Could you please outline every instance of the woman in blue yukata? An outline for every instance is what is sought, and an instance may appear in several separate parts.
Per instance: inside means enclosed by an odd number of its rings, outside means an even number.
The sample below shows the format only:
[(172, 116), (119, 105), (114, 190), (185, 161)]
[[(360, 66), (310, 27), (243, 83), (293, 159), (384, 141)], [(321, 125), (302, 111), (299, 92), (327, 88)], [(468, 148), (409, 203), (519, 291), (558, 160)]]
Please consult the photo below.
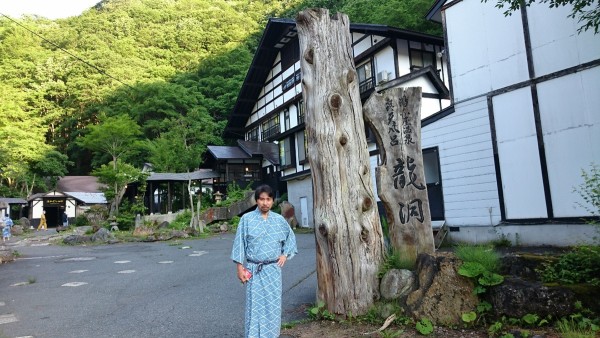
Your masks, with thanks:
[(231, 258), (237, 266), (237, 277), (246, 287), (245, 338), (275, 338), (279, 337), (281, 322), (281, 304), (282, 286), (281, 269), (288, 259), (292, 258), (297, 252), (295, 235), (286, 220), (280, 215), (271, 211), (274, 201), (273, 189), (267, 185), (261, 185), (255, 190), (256, 210), (250, 212), (243, 215), (239, 223), (232, 251)]

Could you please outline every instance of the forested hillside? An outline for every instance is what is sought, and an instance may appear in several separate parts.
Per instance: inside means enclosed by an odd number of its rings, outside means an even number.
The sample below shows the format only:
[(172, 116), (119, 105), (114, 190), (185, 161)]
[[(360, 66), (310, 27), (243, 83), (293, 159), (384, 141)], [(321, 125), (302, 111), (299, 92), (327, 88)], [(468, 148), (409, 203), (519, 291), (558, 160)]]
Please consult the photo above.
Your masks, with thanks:
[(325, 7), (348, 14), (352, 22), (385, 24), (440, 35), (440, 28), (424, 20), (423, 16), (432, 4), (431, 0), (394, 0), (379, 2), (368, 0), (309, 1), (291, 0), (104, 0), (80, 16), (53, 21), (38, 17), (12, 18), (0, 16), (0, 196), (24, 196), (37, 190), (51, 189), (55, 177), (66, 175), (87, 175), (93, 170), (104, 170), (111, 160), (139, 169), (144, 162), (152, 162), (157, 170), (183, 172), (197, 167), (207, 144), (222, 144), (221, 133), (228, 114), (233, 105), (268, 17), (294, 17), (299, 10), (308, 7)]

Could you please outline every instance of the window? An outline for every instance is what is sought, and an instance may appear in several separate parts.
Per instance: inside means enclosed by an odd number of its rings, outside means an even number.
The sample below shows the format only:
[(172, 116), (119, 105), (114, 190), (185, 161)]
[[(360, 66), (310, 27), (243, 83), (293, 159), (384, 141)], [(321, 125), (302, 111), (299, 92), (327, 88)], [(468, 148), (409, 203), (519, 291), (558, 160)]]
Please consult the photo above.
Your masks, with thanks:
[(280, 161), (281, 168), (284, 169), (291, 166), (292, 165), (291, 138), (287, 138), (279, 141)]
[(359, 89), (361, 94), (373, 88), (374, 86), (374, 82), (372, 62), (371, 60), (357, 67), (357, 73), (359, 81)]
[(287, 78), (282, 82), (282, 91), (284, 92), (292, 88), (298, 83), (300, 83), (301, 78), (301, 74), (300, 71), (296, 71), (296, 72)]
[(287, 107), (284, 111), (284, 131), (286, 131), (290, 129), (290, 113), (288, 108)]
[(249, 141), (258, 141), (258, 126), (256, 126), (246, 133), (246, 140)]
[(305, 114), (304, 103), (302, 99), (301, 102), (300, 100), (297, 107), (298, 111), (298, 123), (299, 125), (304, 123), (305, 121)]
[(280, 129), (279, 114), (276, 114), (270, 118), (264, 122), (263, 121), (262, 128), (262, 135), (261, 140), (265, 140), (272, 136), (277, 134), (280, 133)]
[(298, 155), (298, 160), (300, 164), (303, 164), (307, 162), (307, 143), (306, 130), (304, 130), (298, 133), (297, 133)]
[(425, 50), (410, 49), (411, 71), (415, 69), (423, 68), (424, 67), (431, 66), (436, 70), (436, 61), (434, 52), (424, 51)]

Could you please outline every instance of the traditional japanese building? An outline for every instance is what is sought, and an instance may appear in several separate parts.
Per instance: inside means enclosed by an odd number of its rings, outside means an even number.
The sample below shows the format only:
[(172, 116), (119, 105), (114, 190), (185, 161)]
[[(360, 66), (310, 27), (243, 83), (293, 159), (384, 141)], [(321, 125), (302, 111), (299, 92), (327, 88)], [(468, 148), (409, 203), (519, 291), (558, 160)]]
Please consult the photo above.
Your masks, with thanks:
[(592, 31), (578, 32), (579, 22), (569, 16), (571, 6), (551, 8), (546, 4), (533, 3), (508, 17), (491, 2), (438, 0), (428, 14), (428, 18), (444, 24), (452, 107), (425, 119), (422, 124), (422, 143), (424, 148), (435, 149), (439, 158), (444, 204), (444, 220), (451, 228), (450, 236), (457, 240), (480, 242), (506, 237), (516, 244), (543, 245), (570, 245), (594, 240), (596, 228), (585, 223), (593, 218), (596, 206), (587, 203), (578, 191), (583, 183), (582, 170), (591, 171), (593, 163), (600, 164), (600, 37)]

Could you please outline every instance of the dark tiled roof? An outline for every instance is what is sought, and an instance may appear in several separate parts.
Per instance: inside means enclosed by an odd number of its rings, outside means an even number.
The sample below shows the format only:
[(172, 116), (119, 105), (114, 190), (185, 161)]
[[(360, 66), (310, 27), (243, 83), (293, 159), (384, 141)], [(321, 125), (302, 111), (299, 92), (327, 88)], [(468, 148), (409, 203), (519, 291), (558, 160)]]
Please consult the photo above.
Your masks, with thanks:
[(10, 198), (0, 197), (0, 203), (3, 202), (9, 204), (27, 204), (27, 202), (25, 199), (19, 198)]
[(253, 156), (256, 155), (262, 155), (264, 159), (265, 159), (274, 165), (279, 165), (279, 152), (278, 145), (273, 143), (267, 142), (250, 141), (238, 140), (239, 146), (247, 153)]
[(57, 184), (56, 191), (85, 192), (93, 193), (97, 193), (101, 192), (102, 184), (98, 182), (97, 177), (93, 176), (64, 176), (59, 180)]
[(181, 181), (196, 180), (200, 180), (219, 177), (218, 173), (211, 170), (201, 170), (188, 173), (152, 173), (147, 179), (147, 181)]
[(236, 146), (208, 146), (208, 150), (213, 157), (218, 160), (237, 159), (248, 159), (252, 157), (241, 148)]

